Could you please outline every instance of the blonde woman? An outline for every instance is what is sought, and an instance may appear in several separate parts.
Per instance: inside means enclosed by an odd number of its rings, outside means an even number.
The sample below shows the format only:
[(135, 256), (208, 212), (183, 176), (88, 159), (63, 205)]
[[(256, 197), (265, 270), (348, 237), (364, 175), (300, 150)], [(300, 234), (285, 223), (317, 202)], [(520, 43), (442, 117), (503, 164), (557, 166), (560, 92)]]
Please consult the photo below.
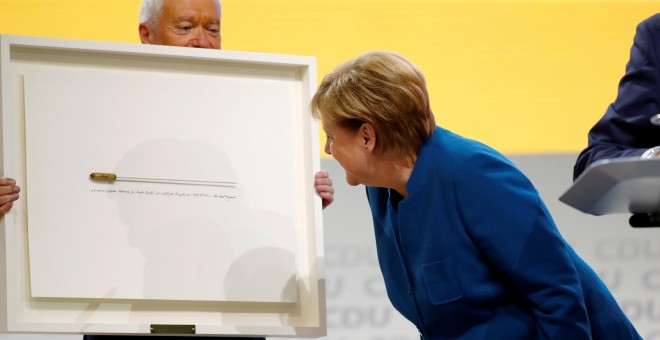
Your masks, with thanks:
[(325, 151), (333, 156), (345, 170), (347, 182), (351, 185), (365, 184), (374, 223), (378, 256), (388, 295), (395, 308), (416, 325), (423, 339), (640, 339), (639, 335), (600, 279), (563, 239), (533, 185), (508, 159), (488, 146), (455, 134), (435, 124), (424, 77), (417, 67), (399, 55), (387, 52), (368, 52), (340, 66), (324, 78), (312, 102), (312, 112), (322, 123), (327, 135)]

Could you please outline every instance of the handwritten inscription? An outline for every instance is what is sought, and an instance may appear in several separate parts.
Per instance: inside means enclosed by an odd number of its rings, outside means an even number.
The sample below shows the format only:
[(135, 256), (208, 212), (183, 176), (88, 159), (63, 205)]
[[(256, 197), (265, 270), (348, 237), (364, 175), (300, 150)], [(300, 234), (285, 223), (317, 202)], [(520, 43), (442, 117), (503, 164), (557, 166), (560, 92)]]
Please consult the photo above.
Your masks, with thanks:
[(169, 198), (195, 198), (218, 199), (229, 201), (234, 200), (237, 196), (230, 194), (209, 193), (203, 192), (192, 192), (170, 191), (143, 190), (135, 189), (111, 189), (93, 188), (89, 190), (92, 193), (99, 193), (115, 195), (138, 196)]

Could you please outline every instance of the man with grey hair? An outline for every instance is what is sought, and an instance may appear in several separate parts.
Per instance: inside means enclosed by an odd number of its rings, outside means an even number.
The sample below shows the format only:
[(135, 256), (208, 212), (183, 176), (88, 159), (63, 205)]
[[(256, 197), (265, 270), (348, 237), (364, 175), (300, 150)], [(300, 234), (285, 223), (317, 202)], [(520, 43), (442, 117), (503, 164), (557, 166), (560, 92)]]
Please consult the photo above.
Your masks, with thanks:
[[(219, 0), (143, 0), (140, 13), (139, 35), (142, 43), (147, 44), (165, 45), (187, 47), (221, 49), (220, 21), (221, 7)], [(146, 338), (139, 336), (111, 335), (84, 335), (83, 340), (167, 340), (173, 338), (162, 336), (150, 336)], [(266, 340), (263, 338), (253, 338), (219, 337), (208, 339), (227, 340)], [(180, 339), (190, 340), (194, 337), (176, 337)]]
[[(141, 5), (139, 31), (140, 39), (143, 44), (151, 44), (221, 49), (221, 32), (220, 27), (221, 5), (219, 0), (143, 0)], [(314, 184), (316, 193), (321, 197), (323, 209), (334, 201), (334, 190), (331, 179), (326, 171), (320, 171), (315, 174)], [(3, 207), (8, 211), (13, 200), (17, 199), (20, 189), (14, 183), (7, 186), (4, 190), (7, 194), (8, 205)], [(0, 187), (0, 214), (4, 214), (3, 209), (2, 187)], [(0, 186), (3, 184), (0, 177)]]
[[(140, 10), (140, 23), (138, 27), (140, 35), (140, 41), (144, 44), (164, 45), (188, 47), (220, 49), (220, 22), (221, 8), (219, 0), (143, 0)], [(119, 340), (146, 339), (146, 337), (140, 336), (105, 335), (85, 335), (84, 340)], [(216, 339), (233, 340), (261, 340), (265, 338), (229, 338), (223, 337)], [(160, 339), (165, 337), (149, 336), (149, 340)]]
[(142, 44), (150, 44), (221, 49), (221, 34), (220, 27), (221, 5), (218, 0), (143, 0), (140, 15), (139, 33)]

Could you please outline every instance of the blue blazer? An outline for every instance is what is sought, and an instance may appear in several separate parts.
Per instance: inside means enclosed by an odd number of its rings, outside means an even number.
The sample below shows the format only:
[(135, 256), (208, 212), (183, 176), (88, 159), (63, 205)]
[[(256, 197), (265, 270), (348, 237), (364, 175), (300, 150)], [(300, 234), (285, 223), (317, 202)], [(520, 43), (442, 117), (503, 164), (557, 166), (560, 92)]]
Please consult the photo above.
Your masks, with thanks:
[(603, 283), (565, 242), (532, 184), (509, 160), (488, 146), (459, 136), (441, 128), (437, 129), (421, 148), (406, 188), (409, 195), (405, 199), (392, 189), (368, 187), (367, 194), (373, 216), (378, 256), (388, 295), (395, 308), (416, 325), (424, 339), (618, 339), (640, 339), (639, 335)]
[(660, 14), (656, 14), (642, 22), (638, 25), (625, 74), (620, 81), (616, 100), (608, 107), (606, 113), (591, 129), (588, 136), (589, 140), (587, 148), (580, 153), (574, 168), (574, 180), (578, 177), (588, 165), (597, 160), (612, 158), (632, 156), (640, 156), (645, 150), (660, 145), (660, 126), (655, 126), (650, 123), (650, 117), (660, 113)]

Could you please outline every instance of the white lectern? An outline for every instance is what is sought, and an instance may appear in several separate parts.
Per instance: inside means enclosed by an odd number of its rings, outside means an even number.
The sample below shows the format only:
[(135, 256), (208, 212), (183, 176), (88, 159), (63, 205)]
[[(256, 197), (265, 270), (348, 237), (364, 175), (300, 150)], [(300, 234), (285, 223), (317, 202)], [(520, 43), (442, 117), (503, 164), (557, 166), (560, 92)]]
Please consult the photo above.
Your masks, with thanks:
[(314, 337), (326, 334), (321, 202), (314, 194), (313, 175), (320, 167), (318, 128), (309, 111), (309, 101), (316, 87), (316, 65), (313, 57), (264, 54), (159, 46), (50, 39), (0, 35), (0, 75), (2, 127), (2, 175), (15, 178), (23, 190), (19, 201), (0, 223), (0, 329), (7, 332), (47, 332), (111, 334), (182, 334)]
[(583, 212), (595, 215), (601, 215), (615, 213), (633, 213), (630, 222), (633, 227), (660, 226), (660, 174), (660, 159), (641, 159), (637, 157), (632, 158), (623, 158), (609, 159), (593, 163), (578, 177), (574, 183), (559, 199), (561, 201)]

